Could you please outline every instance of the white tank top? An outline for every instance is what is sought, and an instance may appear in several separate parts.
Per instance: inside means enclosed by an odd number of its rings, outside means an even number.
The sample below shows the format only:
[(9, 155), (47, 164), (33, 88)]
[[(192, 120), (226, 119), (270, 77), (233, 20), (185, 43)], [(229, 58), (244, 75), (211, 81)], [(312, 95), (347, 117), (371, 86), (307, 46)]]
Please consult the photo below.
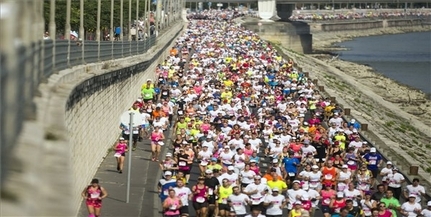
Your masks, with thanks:
[(236, 154), (235, 154), (234, 158), (235, 166), (238, 168), (243, 168), (245, 165), (245, 163), (243, 159), (247, 159), (245, 158), (245, 154), (244, 153), (240, 155)]

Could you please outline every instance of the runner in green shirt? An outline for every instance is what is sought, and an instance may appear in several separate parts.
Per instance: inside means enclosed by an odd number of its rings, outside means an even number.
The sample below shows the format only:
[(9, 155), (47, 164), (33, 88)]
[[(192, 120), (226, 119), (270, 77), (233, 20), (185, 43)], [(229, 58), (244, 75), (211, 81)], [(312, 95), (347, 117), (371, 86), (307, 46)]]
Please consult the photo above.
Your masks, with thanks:
[(148, 86), (143, 89), (142, 89), (141, 93), (144, 101), (147, 102), (151, 100), (153, 100), (155, 92), (154, 88), (150, 88), (150, 86)]
[(387, 189), (386, 196), (381, 199), (380, 202), (384, 203), (392, 212), (392, 217), (397, 217), (397, 211), (399, 211), (401, 206), (398, 200), (394, 196), (393, 198), (393, 194), (392, 190)]

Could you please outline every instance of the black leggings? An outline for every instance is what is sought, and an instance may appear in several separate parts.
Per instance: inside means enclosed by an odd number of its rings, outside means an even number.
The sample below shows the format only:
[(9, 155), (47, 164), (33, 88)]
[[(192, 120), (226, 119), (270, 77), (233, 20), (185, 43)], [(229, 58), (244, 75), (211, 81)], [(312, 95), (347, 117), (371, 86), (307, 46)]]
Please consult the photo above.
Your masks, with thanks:
[(402, 192), (402, 188), (401, 187), (397, 188), (394, 188), (389, 186), (388, 189), (392, 190), (394, 196), (398, 201), (400, 197)]

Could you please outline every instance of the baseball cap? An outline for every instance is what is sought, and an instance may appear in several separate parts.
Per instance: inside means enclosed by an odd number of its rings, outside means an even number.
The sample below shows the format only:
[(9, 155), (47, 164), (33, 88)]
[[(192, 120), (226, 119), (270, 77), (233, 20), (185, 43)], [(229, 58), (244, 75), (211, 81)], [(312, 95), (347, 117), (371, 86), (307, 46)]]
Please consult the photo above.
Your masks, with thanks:
[(167, 152), (166, 157), (172, 157), (172, 153), (168, 153)]
[(274, 159), (273, 158), (272, 163), (278, 163), (278, 159)]
[(300, 181), (299, 180), (295, 180), (292, 182), (293, 184), (296, 183), (300, 184)]
[(357, 121), (355, 119), (351, 119), (350, 123), (355, 123)]
[(275, 188), (272, 189), (273, 192), (279, 192), (279, 189), (275, 187)]
[(119, 140), (126, 140), (122, 137), (121, 136)]
[(218, 160), (218, 159), (214, 157), (210, 159), (212, 160), (210, 161), (217, 162)]
[(298, 201), (294, 202), (294, 205), (302, 205), (302, 202), (301, 201)]
[(213, 172), (213, 171), (209, 169), (204, 172), (207, 174), (212, 174)]
[(172, 172), (171, 171), (167, 171), (163, 174), (166, 176), (171, 176), (172, 174)]
[(391, 161), (389, 161), (385, 164), (389, 165), (393, 165)]
[(370, 152), (376, 152), (376, 148), (372, 147), (374, 148), (370, 148)]
[(313, 164), (312, 169), (319, 169), (319, 166), (315, 165), (314, 166)]
[(347, 165), (343, 165), (342, 168), (348, 168), (348, 166)]
[(416, 195), (414, 194), (409, 194), (409, 199), (411, 197), (416, 198)]
[(226, 168), (230, 171), (233, 171), (234, 169), (234, 167), (232, 166), (228, 166), (228, 168)]

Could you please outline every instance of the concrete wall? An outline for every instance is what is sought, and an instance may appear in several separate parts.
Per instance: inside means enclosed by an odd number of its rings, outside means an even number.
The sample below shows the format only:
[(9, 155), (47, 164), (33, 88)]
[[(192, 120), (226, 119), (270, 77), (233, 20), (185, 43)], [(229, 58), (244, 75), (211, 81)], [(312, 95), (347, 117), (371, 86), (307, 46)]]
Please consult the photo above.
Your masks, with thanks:
[(259, 23), (253, 22), (241, 24), (246, 28), (255, 32), (264, 39), (272, 42), (281, 44), (282, 46), (299, 53), (310, 53), (312, 50), (312, 36), (310, 33), (310, 29), (308, 25), (304, 23), (300, 22), (262, 22), (259, 27)]
[(39, 88), (42, 95), (34, 100), (37, 105), (37, 120), (26, 122), (15, 152), (12, 157), (13, 161), (11, 171), (5, 185), (7, 200), (2, 199), (2, 209), (0, 214), (6, 216), (76, 216), (82, 199), (80, 193), (94, 175), (100, 163), (106, 155), (108, 148), (113, 145), (119, 134), (119, 117), (139, 95), (140, 86), (148, 78), (154, 78), (155, 66), (163, 60), (168, 54), (168, 50), (173, 44), (173, 40), (185, 29), (182, 21), (169, 27), (167, 31), (158, 37), (157, 44), (146, 53), (142, 55), (96, 64), (89, 64), (62, 71), (58, 74), (51, 76), (46, 84), (41, 84)]
[(418, 26), (422, 25), (422, 21), (419, 19), (413, 20), (409, 19), (405, 20), (401, 19), (399, 20), (386, 20), (364, 21), (352, 21), (325, 23), (310, 23), (311, 30), (312, 32), (317, 31), (323, 31), (327, 32), (336, 31), (343, 31), (360, 30), (364, 30), (380, 28), (395, 27), (405, 27)]

